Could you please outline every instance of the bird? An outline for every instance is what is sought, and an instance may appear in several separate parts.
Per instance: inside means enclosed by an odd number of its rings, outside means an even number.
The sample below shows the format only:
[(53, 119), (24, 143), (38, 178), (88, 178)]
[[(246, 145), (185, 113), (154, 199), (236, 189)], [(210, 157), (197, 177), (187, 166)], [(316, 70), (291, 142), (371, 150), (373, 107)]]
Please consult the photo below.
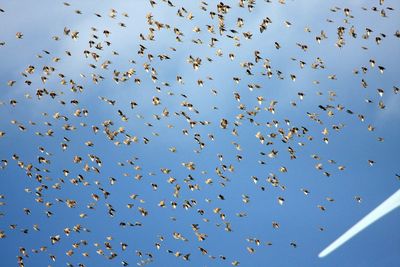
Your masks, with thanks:
[[(310, 243), (301, 231), (295, 235), (290, 226), (302, 223), (315, 231), (315, 238), (326, 240), (325, 232), (332, 230), (326, 217), (344, 210), (349, 213), (368, 202), (370, 193), (360, 188), (352, 175), (363, 173), (363, 182), (374, 184), (376, 171), (394, 172), (394, 182), (400, 179), (389, 159), (396, 156), (387, 147), (396, 147), (397, 118), (394, 111), (399, 89), (395, 78), (396, 54), (389, 58), (387, 47), (396, 47), (400, 32), (389, 25), (395, 25), (397, 10), (381, 0), (363, 7), (348, 3), (327, 8), (323, 3), (311, 20), (291, 14), (306, 7), (294, 1), (248, 0), (189, 3), (176, 0), (151, 0), (133, 5), (117, 4), (49, 3), (46, 7), (27, 3), (23, 9), (7, 5), (0, 9), (0, 16), (5, 25), (0, 42), (0, 53), (4, 58), (0, 129), (0, 178), (6, 184), (0, 193), (0, 216), (7, 224), (0, 227), (0, 238), (12, 253), (1, 255), (6, 263), (13, 261), (22, 267), (36, 261), (41, 266), (68, 260), (67, 266), (85, 266), (88, 259), (95, 258), (99, 265), (175, 266), (185, 262), (218, 265), (249, 266), (263, 258), (276, 265), (285, 265), (283, 255), (297, 260), (300, 254), (309, 257), (319, 244)], [(273, 243), (276, 257), (268, 257), (268, 251)], [(374, 21), (366, 28), (360, 28), (365, 19)], [(333, 250), (331, 246), (318, 256), (325, 256)], [(264, 11), (273, 8), (279, 11), (267, 15)], [(282, 234), (288, 237), (285, 242), (277, 242)], [(262, 222), (271, 222), (272, 228), (265, 228)], [(304, 214), (294, 221), (287, 218), (297, 217), (296, 212)], [(27, 239), (35, 240), (34, 247)], [(47, 12), (33, 12), (38, 8)]]

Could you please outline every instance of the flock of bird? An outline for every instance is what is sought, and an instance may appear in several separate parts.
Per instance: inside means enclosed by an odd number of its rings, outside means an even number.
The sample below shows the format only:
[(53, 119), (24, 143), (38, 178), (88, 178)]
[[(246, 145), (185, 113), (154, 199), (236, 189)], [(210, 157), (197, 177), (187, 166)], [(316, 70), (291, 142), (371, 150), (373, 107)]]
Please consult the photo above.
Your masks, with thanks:
[[(290, 162), (297, 162), (304, 168), (309, 165), (316, 176), (331, 179), (346, 172), (348, 163), (340, 158), (325, 160), (317, 152), (306, 154), (309, 148), (330, 147), (331, 138), (348, 133), (345, 129), (360, 126), (371, 142), (384, 143), (384, 137), (375, 134), (375, 128), (368, 116), (350, 107), (356, 99), (342, 105), (339, 93), (335, 92), (335, 84), (348, 78), (357, 80), (349, 90), (368, 91), (370, 98), (360, 100), (361, 104), (383, 113), (386, 108), (384, 96), (397, 96), (400, 90), (395, 84), (390, 88), (373, 88), (366, 77), (367, 73), (386, 74), (385, 64), (372, 56), (344, 75), (330, 73), (320, 80), (331, 67), (322, 54), (312, 59), (309, 54), (318, 52), (318, 46), (325, 45), (335, 53), (357, 41), (355, 49), (364, 51), (388, 41), (399, 42), (400, 30), (382, 33), (373, 29), (356, 27), (357, 14), (364, 12), (377, 21), (390, 19), (397, 11), (382, 0), (360, 10), (334, 6), (329, 10), (322, 10), (317, 28), (326, 26), (327, 30), (316, 30), (309, 25), (297, 25), (294, 19), (277, 21), (267, 14), (270, 4), (283, 12), (287, 5), (303, 5), (297, 1), (273, 0), (200, 1), (194, 10), (183, 6), (183, 1), (149, 0), (145, 18), (134, 18), (146, 21), (146, 29), (136, 37), (128, 33), (136, 26), (128, 23), (129, 10), (112, 9), (106, 14), (79, 9), (75, 3), (62, 2), (64, 12), (74, 16), (85, 16), (92, 24), (89, 29), (77, 29), (66, 26), (53, 36), (49, 36), (49, 42), (84, 43), (85, 49), (43, 49), (19, 76), (4, 82), (2, 91), (18, 91), (20, 95), (7, 99), (12, 94), (1, 96), (1, 108), (11, 115), (18, 109), (45, 110), (27, 122), (8, 117), (0, 122), (1, 180), (9, 167), (18, 166), (14, 179), (25, 180), (26, 188), (19, 188), (31, 200), (14, 216), (15, 222), (5, 225), (8, 214), (2, 208), (12, 205), (7, 200), (13, 191), (7, 188), (0, 188), (0, 245), (17, 247), (16, 260), (19, 266), (32, 266), (28, 263), (37, 255), (46, 255), (50, 267), (67, 257), (67, 266), (91, 266), (84, 263), (88, 257), (97, 257), (104, 262), (99, 266), (128, 266), (154, 264), (158, 266), (176, 266), (180, 260), (193, 263), (194, 254), (208, 258), (210, 265), (250, 266), (238, 251), (226, 256), (221, 248), (228, 245), (217, 236), (240, 231), (232, 221), (241, 221), (245, 224), (257, 219), (257, 214), (250, 215), (253, 195), (239, 191), (250, 184), (258, 194), (273, 195), (274, 202), (265, 201), (265, 206), (276, 206), (282, 209), (291, 201), (291, 175), (301, 177), (290, 169)], [(275, 242), (257, 234), (245, 238), (242, 248), (246, 253), (253, 254)], [(49, 240), (36, 248), (22, 242), (18, 245), (7, 243), (10, 236), (21, 234), (25, 240), (37, 232), (45, 234)], [(289, 43), (280, 38), (281, 32), (297, 27), (304, 29), (297, 35), (306, 36), (304, 41)], [(120, 31), (137, 44), (126, 52), (113, 48), (126, 41), (113, 36)], [(10, 147), (24, 145), (41, 142), (34, 152), (17, 153)], [(313, 207), (322, 215), (335, 199), (329, 196)], [(143, 232), (139, 240), (124, 239), (125, 231)], [(84, 65), (83, 71), (63, 65), (63, 61), (77, 61)], [(279, 220), (273, 219), (267, 227), (274, 231), (284, 231)], [(305, 199), (314, 193), (308, 187), (294, 188)], [(113, 29), (95, 25), (100, 20), (114, 21), (116, 25)], [(21, 43), (32, 33), (21, 30), (14, 35)], [(65, 211), (67, 227), (53, 221)], [(289, 240), (288, 247), (301, 249), (302, 240)], [(257, 11), (266, 16), (260, 21), (247, 22)], [(369, 169), (377, 163), (375, 158), (364, 158), (364, 165)], [(0, 53), (4, 53), (9, 44), (0, 35)], [(149, 224), (162, 225), (156, 230), (140, 230)], [(171, 257), (177, 260), (162, 264), (157, 257)], [(162, 17), (158, 14), (169, 11), (175, 12), (176, 17)], [(153, 244), (151, 248), (140, 248), (144, 239)], [(0, 18), (13, 11), (0, 7)], [(353, 203), (362, 203), (363, 197), (355, 194)], [(46, 219), (42, 225), (33, 220), (33, 216)], [(273, 36), (267, 34), (274, 26), (279, 30)], [(281, 96), (271, 87), (280, 85)], [(324, 231), (325, 227), (315, 224), (316, 231)], [(338, 64), (354, 64), (343, 58)], [(354, 119), (351, 125), (340, 122)], [(64, 251), (58, 244), (71, 248)], [(107, 229), (123, 229), (117, 233)], [(174, 246), (175, 241), (186, 245)]]

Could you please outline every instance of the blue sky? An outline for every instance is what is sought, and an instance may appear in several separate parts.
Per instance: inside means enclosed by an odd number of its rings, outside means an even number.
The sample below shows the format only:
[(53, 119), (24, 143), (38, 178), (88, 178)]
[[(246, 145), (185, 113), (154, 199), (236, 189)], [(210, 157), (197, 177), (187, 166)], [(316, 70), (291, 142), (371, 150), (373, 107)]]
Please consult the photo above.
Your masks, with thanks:
[[(251, 13), (239, 7), (236, 1), (224, 2), (232, 7), (226, 16), (226, 28), (239, 30), (240, 46), (235, 46), (232, 39), (207, 32), (206, 25), (217, 24), (217, 19), (210, 20), (209, 11), (216, 9), (217, 2), (209, 4), (207, 12), (200, 10), (201, 1), (174, 1), (174, 8), (161, 1), (152, 9), (148, 1), (112, 1), (71, 1), (69, 8), (60, 1), (42, 1), (34, 4), (28, 1), (1, 2), (0, 23), (1, 58), (0, 71), (0, 131), (7, 133), (0, 140), (0, 158), (8, 161), (7, 167), (0, 171), (0, 194), (5, 196), (1, 207), (0, 228), (7, 236), (0, 240), (2, 266), (16, 266), (20, 247), (24, 247), (30, 256), (22, 258), (26, 266), (65, 266), (66, 262), (88, 266), (119, 266), (123, 260), (134, 266), (149, 253), (153, 255), (152, 266), (231, 266), (232, 261), (239, 261), (241, 266), (395, 266), (400, 260), (399, 210), (390, 213), (323, 260), (316, 257), (320, 251), (399, 188), (398, 133), (400, 129), (399, 94), (393, 93), (393, 87), (399, 87), (398, 64), (400, 58), (399, 39), (393, 35), (400, 27), (398, 3), (389, 1), (380, 7), (378, 1), (286, 1), (286, 5), (258, 1)], [(172, 30), (156, 31), (154, 42), (140, 40), (139, 34), (148, 32), (145, 15), (151, 12), (157, 21), (168, 24), (184, 33), (183, 43), (177, 43)], [(49, 208), (35, 200), (40, 183), (26, 174), (11, 157), (18, 154), (20, 161), (41, 169), (42, 185), (49, 187), (41, 192), (43, 200), (54, 204)], [(112, 131), (124, 126), (125, 133), (138, 138), (138, 143), (116, 146), (113, 141), (124, 141), (124, 133), (109, 141), (100, 126), (106, 120), (113, 120)], [(307, 127), (308, 133), (283, 144), (277, 128), (286, 131), (292, 127)], [(136, 72), (132, 79), (117, 84), (112, 79), (114, 70), (124, 72), (132, 67)], [(85, 88), (81, 94), (72, 92), (69, 85), (60, 85), (59, 72)], [(253, 57), (256, 49), (264, 60), (268, 57), (274, 76), (264, 76), (263, 60), (256, 64)], [(95, 155), (101, 159), (100, 173), (83, 171), (84, 163), (95, 166), (87, 154)], [(118, 255), (113, 261), (95, 253), (100, 248), (110, 253), (103, 245), (108, 241)], [(93, 32), (90, 27), (97, 27), (98, 42), (104, 43), (102, 52), (87, 46)], [(224, 171), (229, 181), (222, 180), (214, 170), (222, 165), (234, 165), (234, 172)], [(40, 80), (43, 66), (52, 66), (56, 69), (44, 85)], [(345, 45), (341, 48), (335, 47), (339, 26), (345, 27)], [(156, 69), (158, 81), (154, 83), (142, 66), (147, 62)], [(57, 97), (44, 96), (39, 100), (35, 95), (38, 87), (57, 92)], [(194, 15), (193, 21), (176, 16), (177, 9), (183, 6)], [(196, 72), (187, 61), (189, 55), (202, 58), (202, 64)], [(154, 57), (153, 61), (138, 55), (139, 44), (143, 44)], [(343, 112), (332, 108), (334, 116), (329, 116), (318, 105), (344, 106)], [(244, 104), (248, 111), (260, 108), (252, 123), (245, 111), (238, 109), (239, 104)], [(273, 186), (265, 180), (274, 173), (286, 190)], [(80, 33), (77, 41), (63, 35), (64, 26)], [(191, 224), (198, 224), (206, 239), (200, 243), (192, 229)], [(181, 187), (179, 199), (173, 196), (175, 185), (165, 182), (172, 176)], [(74, 185), (68, 181), (81, 174), (90, 185)], [(98, 53), (101, 57), (98, 63), (82, 54), (85, 49)], [(257, 28), (266, 16), (273, 22), (262, 34)], [(90, 230), (64, 234), (63, 229), (77, 225)], [(184, 117), (173, 114), (183, 112), (199, 123), (192, 129)], [(36, 67), (35, 73), (25, 79), (21, 74), (30, 64)], [(194, 179), (189, 184), (198, 184), (201, 190), (191, 191), (185, 181), (189, 175)], [(246, 75), (242, 62), (253, 62), (252, 76)], [(101, 196), (94, 209), (88, 209), (93, 193)], [(78, 203), (74, 209), (56, 200), (74, 199)], [(190, 255), (190, 262), (170, 254), (167, 250)], [(272, 145), (261, 144), (255, 135), (260, 131)], [(95, 85), (90, 78), (93, 73), (104, 76), (104, 80)], [(76, 109), (88, 109), (89, 116), (74, 117)], [(322, 30), (329, 36), (319, 44), (314, 39)], [(326, 68), (310, 68), (317, 58), (321, 58)], [(323, 124), (310, 120), (306, 113), (317, 113)], [(198, 154), (199, 146), (194, 139), (196, 133), (206, 145)], [(277, 101), (275, 114), (265, 110), (273, 100)], [(192, 103), (198, 114), (181, 105), (182, 100)], [(142, 226), (121, 227), (120, 222), (140, 222)], [(115, 217), (108, 216), (106, 204), (111, 204), (116, 211)], [(345, 22), (344, 8), (349, 8), (354, 17)], [(182, 206), (186, 200), (198, 203), (186, 211)], [(181, 165), (185, 162), (195, 162), (196, 170), (190, 170)], [(323, 142), (323, 128), (329, 129), (329, 144)], [(72, 244), (86, 239), (88, 245), (73, 249)], [(212, 211), (219, 207), (226, 216), (224, 221)], [(245, 114), (238, 128), (233, 125), (239, 113)], [(39, 155), (49, 159), (51, 164), (37, 164)], [(35, 132), (44, 133), (50, 129), (54, 130), (54, 136), (37, 136)], [(246, 22), (241, 30), (235, 26), (238, 16)], [(287, 150), (289, 146), (295, 150), (297, 158), (292, 161)], [(174, 240), (173, 232), (181, 234), (190, 241)], [(272, 149), (280, 151), (274, 160), (266, 156)], [(99, 67), (106, 59), (112, 61), (107, 71)], [(220, 129), (221, 118), (229, 120), (228, 129)], [(60, 235), (61, 241), (52, 246), (50, 236)], [(368, 40), (362, 38), (366, 28), (374, 30)], [(75, 125), (76, 131), (63, 131), (64, 124)], [(68, 121), (52, 118), (57, 112), (68, 117)], [(379, 10), (392, 6), (393, 11), (386, 9), (387, 17), (380, 17)], [(381, 33), (387, 34), (378, 46), (374, 39)], [(36, 254), (30, 251), (46, 245), (47, 251)], [(253, 32), (252, 40), (245, 40), (241, 32)], [(70, 140), (65, 151), (60, 148), (65, 136)], [(118, 10), (115, 20), (108, 16), (111, 8)], [(211, 36), (219, 40), (214, 47), (208, 47)], [(347, 31), (355, 26), (357, 38), (352, 38)], [(156, 57), (166, 53), (172, 59), (161, 61)], [(157, 95), (162, 103), (155, 107), (151, 100)], [(150, 215), (142, 217), (138, 207), (144, 207)], [(259, 84), (261, 89), (248, 90), (248, 84)], [(83, 162), (75, 165), (72, 158), (78, 154)], [(231, 223), (232, 232), (224, 231), (225, 221)], [(113, 107), (98, 97), (117, 101)], [(119, 109), (129, 118), (125, 123), (118, 114)], [(308, 51), (301, 50), (295, 43), (307, 44)], [(241, 103), (235, 101), (234, 92), (241, 93)], [(176, 83), (176, 76), (183, 76), (184, 85)], [(190, 41), (199, 38), (204, 42), (201, 46)], [(206, 248), (208, 255), (201, 255), (198, 247)], [(196, 25), (202, 29), (201, 34), (191, 31)], [(242, 195), (248, 195), (251, 202), (244, 204)], [(279, 121), (279, 126), (266, 127), (274, 120)], [(339, 131), (332, 130), (332, 125), (344, 125)], [(170, 112), (169, 117), (160, 116), (165, 108)], [(130, 109), (131, 100), (139, 104), (134, 110)], [(260, 239), (260, 246), (245, 239)], [(64, 252), (74, 249), (74, 256), (68, 257)], [(112, 32), (107, 39), (102, 32), (106, 29)], [(128, 248), (122, 252), (120, 242), (128, 244)], [(23, 39), (14, 38), (17, 32), (23, 32)], [(256, 100), (261, 95), (265, 100), (260, 106)], [(161, 200), (165, 200), (166, 208), (157, 207)], [(299, 68), (299, 59), (307, 63), (304, 68)], [(277, 79), (277, 70), (283, 73), (284, 79)], [(363, 78), (368, 84), (367, 89), (360, 86)], [(13, 87), (6, 85), (11, 79), (17, 81)], [(382, 98), (377, 92), (378, 87), (385, 90)], [(61, 191), (51, 187), (57, 183), (61, 183)], [(111, 194), (106, 200), (100, 188)], [(267, 138), (270, 133), (277, 133), (277, 139)], [(378, 107), (379, 100), (385, 103), (385, 110)], [(101, 129), (93, 135), (92, 124)], [(278, 204), (277, 197), (286, 199), (283, 205)], [(323, 164), (323, 172), (314, 167), (319, 163)], [(235, 60), (229, 60), (228, 53), (235, 53)], [(302, 187), (311, 191), (307, 196), (302, 193)], [(31, 215), (24, 215), (24, 208), (30, 208)], [(272, 228), (272, 222), (279, 222), (279, 229)], [(18, 124), (24, 125), (28, 130), (19, 131)], [(239, 163), (235, 158), (239, 153), (244, 158)], [(141, 78), (141, 85), (134, 83), (133, 78)], [(329, 91), (334, 91), (337, 95), (330, 100)], [(86, 141), (93, 141), (94, 147), (85, 146)], [(161, 173), (162, 168), (171, 169), (169, 174)], [(54, 215), (47, 219), (45, 211), (51, 211)], [(178, 203), (176, 210), (171, 207), (170, 201)], [(116, 183), (111, 185), (108, 177), (116, 178)], [(128, 197), (133, 193), (138, 195), (136, 201)], [(292, 27), (285, 27), (284, 21), (291, 21)], [(378, 70), (378, 66), (386, 67), (382, 75)], [(298, 96), (299, 91), (306, 95), (302, 101)], [(199, 79), (203, 80), (204, 87), (196, 85)], [(355, 195), (362, 198), (361, 204), (355, 201)], [(364, 123), (357, 118), (361, 113), (365, 118)], [(219, 48), (223, 53), (222, 57), (215, 55)], [(80, 102), (75, 106), (69, 102), (74, 99)], [(169, 147), (176, 147), (176, 154), (169, 151)], [(278, 51), (275, 47), (275, 41), (282, 45)], [(210, 121), (209, 125), (201, 125), (199, 121)], [(210, 177), (213, 181), (212, 186), (205, 183)], [(247, 217), (237, 217), (237, 213), (246, 213)], [(56, 255), (56, 262), (52, 261), (48, 255)], [(51, 36), (60, 36), (60, 41), (54, 41)], [(23, 82), (27, 79), (32, 81), (30, 87)], [(329, 75), (336, 75), (336, 80), (327, 79)], [(230, 134), (235, 127), (239, 136)], [(240, 152), (232, 143), (241, 144)], [(38, 223), (40, 232), (31, 228)], [(296, 75), (296, 81), (290, 80), (290, 74)], [(241, 77), (237, 85), (232, 77)], [(86, 218), (79, 218), (80, 213), (88, 214)], [(65, 178), (63, 170), (69, 170), (69, 175)], [(106, 40), (112, 43), (109, 48), (104, 44)], [(183, 129), (188, 129), (188, 135), (181, 134)], [(259, 177), (256, 185), (251, 176)], [(246, 247), (255, 248), (251, 255)], [(89, 253), (91, 257), (82, 257), (83, 252)], [(50, 155), (40, 152), (42, 146)], [(367, 160), (372, 160), (376, 163), (371, 167)], [(313, 159), (310, 155), (318, 155), (320, 160)], [(134, 251), (142, 251), (141, 259)], [(18, 102), (13, 108), (10, 99)], [(330, 12), (336, 6), (342, 10)], [(369, 124), (376, 128), (368, 132)], [(126, 29), (117, 25), (125, 22)], [(65, 49), (73, 54), (66, 57)], [(207, 134), (214, 134), (214, 142)], [(158, 251), (154, 243), (161, 243)], [(377, 63), (371, 68), (371, 59)], [(88, 64), (97, 64), (96, 70)], [(223, 154), (222, 163), (217, 154)], [(126, 204), (135, 204), (131, 210)], [(143, 144), (144, 137), (151, 141)], [(279, 171), (284, 165), (286, 173)], [(325, 206), (322, 212), (317, 205)], [(379, 12), (371, 10), (375, 5)], [(362, 74), (361, 67), (368, 69)], [(342, 164), (344, 171), (337, 170)]]

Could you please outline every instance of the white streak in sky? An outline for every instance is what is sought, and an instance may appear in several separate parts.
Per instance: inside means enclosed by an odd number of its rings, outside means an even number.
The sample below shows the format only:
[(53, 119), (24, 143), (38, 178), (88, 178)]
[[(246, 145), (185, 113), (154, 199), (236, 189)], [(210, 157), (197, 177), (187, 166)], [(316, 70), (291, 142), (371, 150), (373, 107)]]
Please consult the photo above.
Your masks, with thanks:
[(400, 189), (382, 203), (347, 231), (321, 252), (317, 256), (321, 258), (326, 256), (342, 245), (357, 234), (382, 217), (396, 208), (400, 206)]

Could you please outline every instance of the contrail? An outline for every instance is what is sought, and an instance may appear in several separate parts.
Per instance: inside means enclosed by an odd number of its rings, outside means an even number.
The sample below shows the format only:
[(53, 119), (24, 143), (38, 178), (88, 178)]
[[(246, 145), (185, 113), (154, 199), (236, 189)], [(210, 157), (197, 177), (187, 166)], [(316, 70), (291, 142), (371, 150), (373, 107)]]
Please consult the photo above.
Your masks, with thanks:
[(357, 234), (382, 217), (396, 208), (400, 206), (400, 189), (392, 195), (377, 207), (348, 230), (331, 244), (321, 252), (317, 256), (321, 258), (326, 256), (335, 250)]

